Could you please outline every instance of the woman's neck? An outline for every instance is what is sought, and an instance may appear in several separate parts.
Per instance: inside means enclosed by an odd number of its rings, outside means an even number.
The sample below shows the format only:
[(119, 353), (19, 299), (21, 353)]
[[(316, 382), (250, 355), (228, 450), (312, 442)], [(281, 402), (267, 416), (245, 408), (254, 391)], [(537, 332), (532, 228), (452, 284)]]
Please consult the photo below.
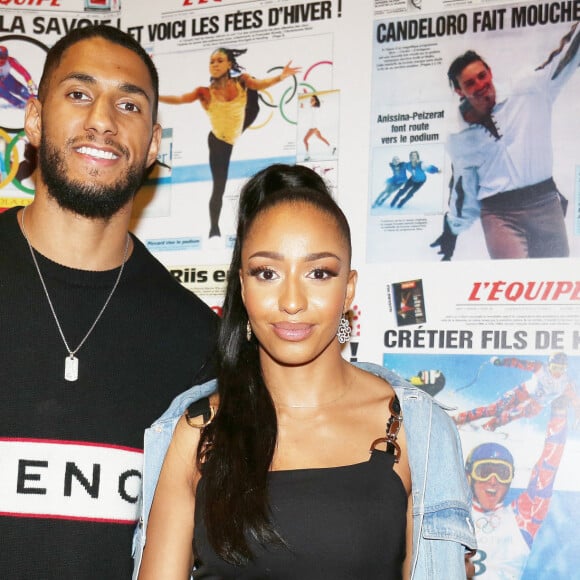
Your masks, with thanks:
[(226, 87), (230, 79), (229, 73), (225, 73), (219, 77), (212, 77), (211, 82), (212, 86), (215, 88), (222, 88)]
[(262, 370), (265, 382), (276, 407), (285, 408), (323, 408), (342, 400), (353, 384), (354, 368), (339, 355), (336, 357), (326, 357), (328, 360), (318, 360), (305, 365), (295, 366), (284, 366), (271, 361), (262, 364)]

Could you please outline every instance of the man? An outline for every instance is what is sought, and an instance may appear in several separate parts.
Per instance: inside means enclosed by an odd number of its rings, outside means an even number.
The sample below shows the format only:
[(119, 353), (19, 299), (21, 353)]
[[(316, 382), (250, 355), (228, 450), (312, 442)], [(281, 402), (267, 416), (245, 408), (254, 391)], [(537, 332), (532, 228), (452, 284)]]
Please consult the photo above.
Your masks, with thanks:
[(409, 162), (405, 163), (405, 168), (410, 176), (403, 186), (399, 189), (391, 202), (390, 207), (395, 207), (400, 208), (404, 206), (426, 182), (427, 178), (427, 173), (440, 173), (440, 171), (436, 166), (429, 164), (424, 165), (420, 158), (418, 151), (411, 151), (409, 155)]
[(527, 488), (509, 503), (504, 503), (514, 476), (514, 462), (512, 454), (505, 446), (492, 442), (480, 444), (471, 451), (466, 460), (466, 472), (473, 496), (472, 514), (475, 525), (478, 548), (472, 562), (475, 567), (475, 577), (487, 580), (517, 580), (522, 576), (535, 538), (547, 515), (553, 491), (553, 487), (564, 449), (567, 435), (567, 401), (563, 396), (551, 402), (551, 417), (547, 426), (544, 446), (541, 454), (531, 473)]
[(575, 383), (568, 373), (568, 358), (564, 352), (556, 352), (549, 357), (547, 365), (540, 361), (526, 360), (513, 357), (500, 358), (492, 357), (490, 361), (494, 366), (501, 367), (514, 368), (533, 373), (530, 378), (516, 387), (505, 392), (501, 398), (490, 404), (477, 407), (473, 409), (459, 413), (453, 417), (455, 423), (459, 426), (485, 418), (490, 419), (481, 426), (485, 430), (494, 431), (498, 428), (518, 419), (532, 417), (537, 415), (557, 398), (564, 396), (575, 409), (576, 416), (580, 418), (580, 400)]
[(150, 58), (132, 37), (114, 28), (96, 26), (72, 31), (53, 46), (47, 56), (38, 97), (27, 102), (25, 117), (26, 138), (39, 150), (35, 200), (26, 208), (13, 208), (0, 216), (0, 342), (2, 346), (0, 426), (0, 575), (1, 579), (127, 579), (132, 575), (131, 542), (140, 500), (143, 431), (182, 389), (211, 377), (217, 317), (201, 300), (181, 286), (128, 230), (133, 199), (146, 170), (156, 159), (162, 130), (156, 122), (159, 78)]
[(390, 195), (406, 183), (407, 177), (406, 163), (400, 160), (399, 156), (394, 156), (389, 164), (392, 174), (392, 175), (385, 180), (385, 188), (381, 191), (372, 205), (372, 209), (382, 206), (384, 202), (388, 199)]
[(443, 234), (430, 246), (439, 248), (444, 260), (450, 260), (454, 252), (457, 235), (469, 227), (473, 221), (480, 217), (490, 257), (500, 259), (566, 257), (569, 253), (564, 217), (566, 203), (557, 188), (552, 175), (552, 145), (551, 128), (552, 106), (562, 87), (577, 69), (580, 62), (580, 31), (576, 22), (556, 52), (528, 78), (515, 88), (512, 94), (504, 98), (498, 96), (490, 67), (477, 53), (468, 50), (449, 66), (448, 79), (460, 98), (461, 131), (449, 136), (448, 143), (453, 169), (449, 209), (444, 219)]
[[(30, 74), (14, 57), (10, 56), (7, 47), (0, 45), (0, 99), (4, 99), (13, 106), (21, 109), (25, 107), (26, 101), (32, 96), (36, 95), (36, 86)], [(12, 71), (16, 71), (24, 80), (27, 83), (26, 87), (13, 76)]]

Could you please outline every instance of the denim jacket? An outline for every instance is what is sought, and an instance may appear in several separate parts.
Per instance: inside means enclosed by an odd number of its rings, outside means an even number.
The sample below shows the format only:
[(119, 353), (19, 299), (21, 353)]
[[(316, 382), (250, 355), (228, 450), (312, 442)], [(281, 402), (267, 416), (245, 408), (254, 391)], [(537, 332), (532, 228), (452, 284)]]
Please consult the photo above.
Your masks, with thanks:
[[(356, 366), (383, 378), (393, 386), (401, 403), (411, 471), (413, 508), (413, 556), (410, 576), (414, 580), (465, 580), (464, 552), (477, 546), (471, 516), (471, 497), (464, 471), (460, 439), (453, 422), (441, 405), (388, 369), (369, 363), (357, 363)], [(134, 534), (133, 553), (135, 564), (133, 579), (137, 578), (142, 555), (148, 518), (159, 473), (177, 421), (191, 403), (214, 392), (216, 388), (216, 380), (195, 386), (175, 398), (168, 409), (144, 434), (143, 488), (141, 502), (141, 517)]]

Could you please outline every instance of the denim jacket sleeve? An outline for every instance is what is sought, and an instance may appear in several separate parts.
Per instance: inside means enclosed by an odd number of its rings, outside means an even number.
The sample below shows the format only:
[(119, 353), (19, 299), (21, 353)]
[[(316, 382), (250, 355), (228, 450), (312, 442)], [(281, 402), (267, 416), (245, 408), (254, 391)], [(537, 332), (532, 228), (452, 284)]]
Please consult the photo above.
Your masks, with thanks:
[(471, 496), (464, 470), (460, 438), (455, 425), (442, 406), (424, 392), (412, 386), (393, 372), (376, 365), (362, 363), (358, 366), (385, 379), (394, 387), (402, 406), (403, 423), (407, 439), (412, 482), (413, 516), (413, 554), (410, 577), (414, 580), (439, 580), (443, 578), (454, 580), (465, 580), (464, 552), (477, 546), (471, 516)]
[(194, 386), (176, 397), (162, 416), (158, 419), (144, 432), (144, 450), (140, 515), (139, 521), (134, 531), (133, 544), (133, 555), (134, 561), (133, 580), (137, 579), (143, 551), (146, 539), (146, 528), (156, 486), (163, 462), (176, 425), (179, 419), (189, 405), (198, 400), (213, 393), (216, 389), (216, 381), (212, 380), (200, 385)]

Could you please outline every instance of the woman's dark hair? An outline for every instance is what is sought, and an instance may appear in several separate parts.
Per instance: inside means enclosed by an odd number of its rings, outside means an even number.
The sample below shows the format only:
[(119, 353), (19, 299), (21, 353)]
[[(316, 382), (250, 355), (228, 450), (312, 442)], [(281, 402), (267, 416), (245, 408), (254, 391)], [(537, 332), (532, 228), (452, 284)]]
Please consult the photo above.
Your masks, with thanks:
[(313, 106), (317, 108), (320, 107), (321, 103), (320, 100), (317, 95), (313, 95), (312, 94), (311, 99), (314, 99), (314, 103)]
[(248, 340), (246, 334), (248, 316), (242, 300), (239, 274), (244, 241), (256, 218), (266, 210), (282, 203), (306, 203), (333, 217), (337, 224), (339, 233), (346, 241), (350, 250), (350, 230), (346, 217), (333, 199), (325, 182), (319, 175), (306, 167), (275, 164), (261, 171), (249, 180), (242, 189), (239, 204), (237, 234), (228, 276), (223, 315), (218, 342), (219, 369), (218, 374), (219, 409), (214, 419), (202, 432), (197, 456), (199, 469), (204, 480), (204, 496), (202, 509), (210, 543), (221, 559), (240, 566), (253, 558), (247, 540), (250, 536), (262, 544), (284, 545), (284, 541), (271, 524), (267, 479), (277, 440), (277, 419), (274, 405), (262, 375), (256, 338)]
[(237, 57), (241, 56), (247, 52), (247, 49), (232, 49), (223, 47), (219, 47), (212, 52), (212, 55), (218, 52), (224, 53), (231, 64), (231, 70), (237, 73), (241, 73), (244, 69), (237, 61)]

